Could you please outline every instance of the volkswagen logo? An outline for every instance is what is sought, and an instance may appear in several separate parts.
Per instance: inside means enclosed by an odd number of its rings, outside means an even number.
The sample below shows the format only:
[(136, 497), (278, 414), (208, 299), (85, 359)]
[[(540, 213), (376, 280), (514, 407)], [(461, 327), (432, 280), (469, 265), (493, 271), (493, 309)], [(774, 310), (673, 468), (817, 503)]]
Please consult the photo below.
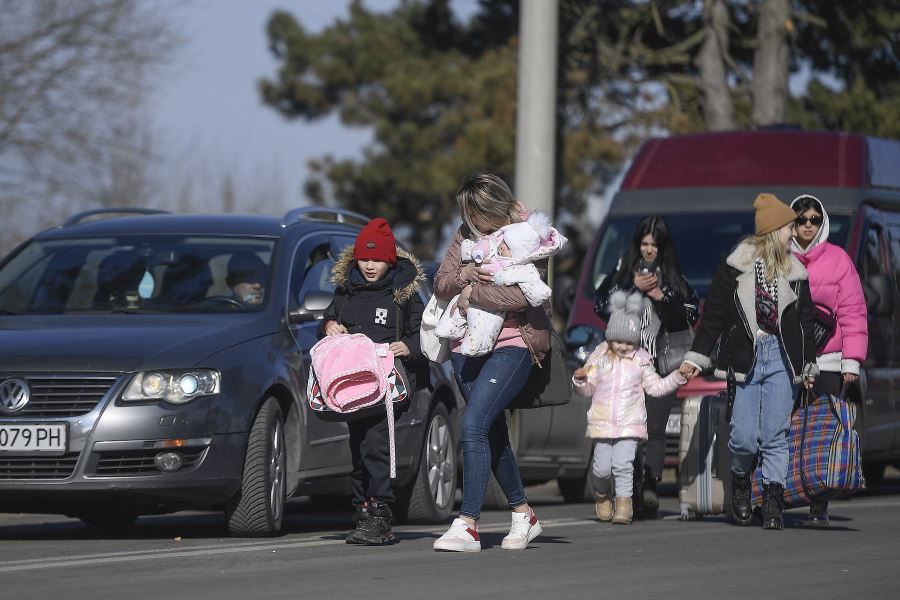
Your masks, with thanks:
[(7, 413), (13, 413), (17, 412), (26, 406), (30, 399), (30, 390), (27, 383), (21, 379), (8, 379), (0, 383), (0, 411)]

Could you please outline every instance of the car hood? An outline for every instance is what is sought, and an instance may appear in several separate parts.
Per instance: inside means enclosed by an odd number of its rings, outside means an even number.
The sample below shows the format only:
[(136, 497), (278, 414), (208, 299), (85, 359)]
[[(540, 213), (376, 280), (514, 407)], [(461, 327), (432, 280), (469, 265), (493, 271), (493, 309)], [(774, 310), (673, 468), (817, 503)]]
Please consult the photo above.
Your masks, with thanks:
[(200, 362), (213, 354), (250, 339), (264, 335), (278, 329), (278, 319), (264, 313), (238, 315), (140, 315), (128, 314), (21, 316), (0, 317), (0, 372), (51, 371), (119, 372), (200, 366)]

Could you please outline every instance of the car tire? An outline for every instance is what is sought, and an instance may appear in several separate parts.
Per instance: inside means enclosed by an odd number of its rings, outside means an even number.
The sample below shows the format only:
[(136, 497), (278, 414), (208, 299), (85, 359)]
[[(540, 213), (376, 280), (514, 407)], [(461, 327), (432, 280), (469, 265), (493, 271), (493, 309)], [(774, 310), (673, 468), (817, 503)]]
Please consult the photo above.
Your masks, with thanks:
[(885, 475), (886, 463), (863, 463), (863, 473), (867, 484), (880, 484), (883, 480)]
[(91, 527), (108, 530), (123, 528), (127, 528), (133, 526), (139, 515), (131, 512), (113, 511), (105, 511), (101, 512), (95, 512), (81, 513), (74, 516)]
[(281, 531), (283, 521), (285, 498), (286, 455), (282, 414), (280, 406), (274, 398), (269, 398), (264, 401), (250, 429), (240, 488), (225, 506), (225, 514), (229, 533), (234, 536), (247, 537), (273, 536)]
[(426, 427), (423, 446), (414, 480), (401, 496), (397, 506), (400, 519), (405, 522), (424, 523), (445, 523), (453, 510), (457, 485), (457, 447), (453, 427), (446, 407), (439, 403), (433, 408)]
[(560, 493), (566, 503), (579, 503), (591, 501), (592, 491), (587, 471), (583, 476), (571, 478), (558, 478), (557, 482)]

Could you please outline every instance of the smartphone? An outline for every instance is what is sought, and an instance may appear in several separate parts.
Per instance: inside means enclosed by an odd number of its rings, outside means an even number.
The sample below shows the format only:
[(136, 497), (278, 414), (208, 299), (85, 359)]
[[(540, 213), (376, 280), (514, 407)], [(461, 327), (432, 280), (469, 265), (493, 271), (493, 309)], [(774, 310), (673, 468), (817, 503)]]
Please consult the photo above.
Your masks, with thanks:
[(643, 275), (650, 275), (655, 273), (657, 267), (655, 261), (647, 261), (643, 258), (638, 264), (636, 269), (636, 273)]

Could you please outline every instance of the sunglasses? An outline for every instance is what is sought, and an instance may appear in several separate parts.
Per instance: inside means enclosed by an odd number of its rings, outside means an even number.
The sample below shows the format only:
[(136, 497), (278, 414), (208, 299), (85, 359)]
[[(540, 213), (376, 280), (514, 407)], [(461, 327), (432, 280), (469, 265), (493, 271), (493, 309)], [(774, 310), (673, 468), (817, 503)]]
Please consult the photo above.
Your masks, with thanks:
[(815, 226), (821, 226), (824, 220), (822, 216), (816, 216), (808, 217), (798, 216), (795, 220), (795, 224), (798, 226), (803, 226), (808, 222)]

